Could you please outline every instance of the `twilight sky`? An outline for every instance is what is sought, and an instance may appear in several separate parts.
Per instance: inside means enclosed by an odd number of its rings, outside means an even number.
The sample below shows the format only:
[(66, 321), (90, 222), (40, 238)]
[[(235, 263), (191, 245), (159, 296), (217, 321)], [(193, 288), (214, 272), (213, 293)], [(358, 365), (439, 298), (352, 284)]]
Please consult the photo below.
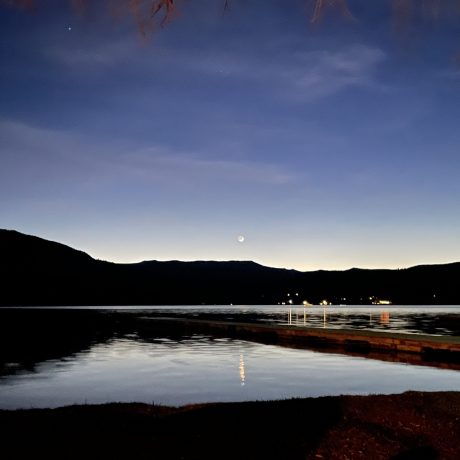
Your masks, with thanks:
[[(309, 26), (304, 0), (233, 0), (231, 12), (222, 15), (223, 0), (191, 0), (180, 5), (181, 15), (143, 44), (130, 17), (115, 20), (98, 2), (83, 16), (76, 15), (63, 0), (38, 1), (35, 13), (0, 6), (0, 227), (14, 229), (71, 245), (101, 259), (122, 262), (146, 260), (249, 259), (266, 265), (302, 269), (343, 269), (353, 267), (402, 267), (424, 263), (441, 263), (460, 260), (460, 66), (454, 59), (460, 48), (460, 15), (442, 14), (436, 23), (420, 20), (399, 31), (394, 26), (387, 1), (350, 0), (357, 21), (351, 22), (331, 16), (315, 27)], [(238, 234), (246, 236), (243, 244), (237, 241)]]

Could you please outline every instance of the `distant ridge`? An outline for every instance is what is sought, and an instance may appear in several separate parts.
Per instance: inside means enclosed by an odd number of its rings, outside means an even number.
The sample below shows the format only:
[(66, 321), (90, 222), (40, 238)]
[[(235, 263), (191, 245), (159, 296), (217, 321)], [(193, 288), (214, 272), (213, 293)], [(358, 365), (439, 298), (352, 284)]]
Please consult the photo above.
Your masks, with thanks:
[(0, 306), (29, 305), (148, 305), (237, 304), (270, 304), (287, 303), (299, 304), (305, 300), (311, 303), (318, 303), (323, 300), (336, 304), (365, 304), (380, 299), (389, 299), (395, 304), (460, 304), (460, 262), (435, 265), (422, 265), (399, 270), (354, 268), (343, 271), (328, 271), (322, 270), (307, 272), (278, 268), (267, 267), (251, 261), (198, 261), (192, 262), (170, 261), (146, 261), (130, 264), (119, 264), (97, 260), (85, 253), (65, 245), (15, 231), (0, 229)]

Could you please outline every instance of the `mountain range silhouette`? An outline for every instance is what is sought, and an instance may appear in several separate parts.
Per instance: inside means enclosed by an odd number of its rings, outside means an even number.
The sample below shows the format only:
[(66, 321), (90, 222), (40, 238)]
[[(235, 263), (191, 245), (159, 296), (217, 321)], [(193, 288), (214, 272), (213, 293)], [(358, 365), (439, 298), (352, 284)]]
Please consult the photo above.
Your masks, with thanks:
[(328, 271), (322, 270), (305, 272), (264, 266), (251, 261), (200, 261), (192, 262), (170, 261), (147, 261), (130, 264), (120, 264), (97, 260), (85, 253), (62, 244), (10, 230), (0, 230), (0, 306), (153, 305), (287, 304), (300, 304), (304, 301), (315, 304), (325, 300), (334, 304), (367, 304), (383, 299), (388, 300), (395, 304), (460, 304), (460, 263), (433, 265), (422, 265), (404, 269), (353, 269), (342, 271)]

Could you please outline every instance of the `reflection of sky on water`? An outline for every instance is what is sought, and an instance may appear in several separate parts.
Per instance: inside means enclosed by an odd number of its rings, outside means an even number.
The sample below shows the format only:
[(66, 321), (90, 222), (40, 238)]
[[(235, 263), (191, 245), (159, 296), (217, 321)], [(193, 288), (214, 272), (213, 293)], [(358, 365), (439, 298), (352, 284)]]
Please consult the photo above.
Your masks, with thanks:
[(199, 402), (218, 401), (233, 401), (342, 394), (393, 393), (409, 390), (460, 390), (460, 372), (369, 360), (360, 358), (264, 345), (239, 340), (217, 339), (201, 336), (196, 336), (179, 341), (158, 339), (148, 342), (126, 339), (114, 339), (104, 344), (95, 345), (86, 351), (72, 355), (65, 360), (50, 360), (36, 366), (36, 373), (22, 373), (0, 379), (0, 408), (31, 407), (50, 407), (78, 403), (99, 403), (111, 401), (137, 401), (176, 405)]

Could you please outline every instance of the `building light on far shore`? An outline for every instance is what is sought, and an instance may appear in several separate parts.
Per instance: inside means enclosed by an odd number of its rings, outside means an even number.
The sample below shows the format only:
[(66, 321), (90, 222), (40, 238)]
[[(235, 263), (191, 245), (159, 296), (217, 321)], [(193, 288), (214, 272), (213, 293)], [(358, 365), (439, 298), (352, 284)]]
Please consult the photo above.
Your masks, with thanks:
[(382, 299), (378, 299), (374, 301), (373, 304), (378, 305), (390, 305), (393, 303), (389, 300)]

